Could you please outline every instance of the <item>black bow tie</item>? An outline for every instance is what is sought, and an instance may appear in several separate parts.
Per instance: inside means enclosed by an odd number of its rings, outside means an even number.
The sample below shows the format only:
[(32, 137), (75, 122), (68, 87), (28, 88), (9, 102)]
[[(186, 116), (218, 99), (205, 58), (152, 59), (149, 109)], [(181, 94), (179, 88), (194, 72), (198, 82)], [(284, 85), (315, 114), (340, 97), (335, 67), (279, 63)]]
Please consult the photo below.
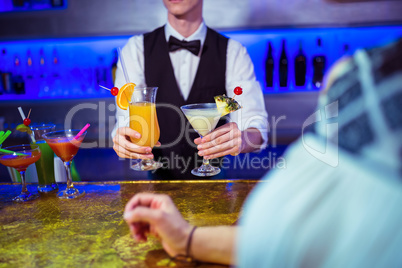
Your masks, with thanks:
[(170, 36), (168, 44), (169, 46), (169, 50), (170, 52), (175, 51), (181, 48), (183, 48), (188, 50), (195, 55), (198, 56), (200, 49), (201, 44), (200, 40), (188, 41), (184, 41), (186, 40), (181, 41), (176, 38), (172, 36)]

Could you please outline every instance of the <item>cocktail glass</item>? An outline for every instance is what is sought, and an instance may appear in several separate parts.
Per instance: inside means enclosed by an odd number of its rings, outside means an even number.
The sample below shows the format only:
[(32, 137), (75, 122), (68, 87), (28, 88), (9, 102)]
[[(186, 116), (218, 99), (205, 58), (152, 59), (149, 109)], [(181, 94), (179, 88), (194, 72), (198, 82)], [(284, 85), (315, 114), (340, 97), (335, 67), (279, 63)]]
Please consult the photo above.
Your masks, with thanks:
[(39, 147), (42, 155), (40, 159), (35, 163), (38, 177), (38, 191), (44, 193), (52, 192), (58, 189), (58, 186), (55, 179), (54, 164), (54, 152), (46, 142), (43, 137), (43, 133), (44, 134), (51, 132), (55, 130), (55, 124), (42, 124), (40, 125), (32, 125), (31, 130), (33, 131), (36, 143)]
[[(221, 116), (221, 114), (218, 110), (215, 103), (202, 103), (200, 104), (193, 104), (182, 106), (181, 105), (181, 109), (185, 115), (195, 131), (199, 134), (201, 138), (209, 133), (214, 130)], [(212, 176), (216, 175), (220, 173), (220, 168), (211, 166), (208, 160), (204, 156), (202, 166), (194, 169), (190, 172), (194, 175), (203, 177), (206, 176)]]
[(58, 193), (58, 197), (61, 199), (71, 199), (80, 197), (85, 194), (85, 191), (80, 191), (74, 187), (72, 180), (71, 173), (71, 162), (74, 157), (77, 153), (80, 146), (87, 132), (82, 133), (82, 135), (77, 138), (74, 137), (81, 131), (79, 130), (65, 130), (61, 131), (50, 132), (42, 135), (46, 142), (54, 152), (63, 162), (67, 175), (67, 189)]
[(25, 172), (28, 166), (38, 161), (41, 157), (41, 152), (39, 146), (35, 145), (24, 144), (22, 145), (12, 146), (4, 148), (6, 150), (13, 151), (15, 154), (7, 154), (0, 151), (0, 163), (8, 167), (14, 168), (19, 172), (21, 177), (22, 189), (21, 194), (12, 199), (15, 202), (20, 203), (32, 200), (37, 198), (39, 194), (34, 194), (30, 193), (27, 189), (25, 177)]
[[(129, 104), (130, 124), (130, 128), (141, 134), (141, 139), (130, 138), (132, 142), (140, 146), (145, 146), (153, 148), (158, 141), (160, 136), (160, 131), (157, 116), (155, 104), (156, 95), (158, 87), (135, 87), (134, 91), (131, 98), (131, 102)], [(131, 167), (132, 169), (140, 171), (147, 170), (154, 170), (162, 167), (162, 163), (158, 162), (153, 159), (148, 160), (144, 159)]]

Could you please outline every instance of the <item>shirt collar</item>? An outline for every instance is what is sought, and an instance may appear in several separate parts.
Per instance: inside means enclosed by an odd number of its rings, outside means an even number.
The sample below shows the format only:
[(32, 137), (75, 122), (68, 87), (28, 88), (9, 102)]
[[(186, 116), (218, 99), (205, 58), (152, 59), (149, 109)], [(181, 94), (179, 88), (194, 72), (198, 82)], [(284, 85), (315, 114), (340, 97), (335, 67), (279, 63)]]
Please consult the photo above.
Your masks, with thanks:
[(165, 33), (166, 41), (168, 42), (170, 36), (172, 36), (180, 40), (191, 41), (196, 40), (200, 40), (201, 44), (201, 48), (202, 47), (205, 41), (207, 30), (207, 28), (204, 22), (204, 20), (193, 34), (186, 38), (184, 37), (173, 28), (169, 23), (168, 21), (166, 25), (165, 26)]

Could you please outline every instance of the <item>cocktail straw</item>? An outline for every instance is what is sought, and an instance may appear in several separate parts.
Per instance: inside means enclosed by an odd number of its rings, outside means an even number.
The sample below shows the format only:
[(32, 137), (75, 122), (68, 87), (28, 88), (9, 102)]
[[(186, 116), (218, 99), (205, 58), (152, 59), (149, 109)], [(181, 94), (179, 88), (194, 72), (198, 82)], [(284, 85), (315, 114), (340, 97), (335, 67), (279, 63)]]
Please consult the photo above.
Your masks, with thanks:
[(125, 63), (123, 57), (122, 52), (120, 47), (118, 48), (119, 56), (121, 63), (123, 71), (125, 77), (126, 83), (129, 83), (129, 80), (127, 71)]
[(109, 91), (110, 91), (112, 90), (104, 86), (100, 85), (98, 86)]
[(89, 123), (85, 125), (82, 129), (73, 139), (77, 139), (87, 130), (90, 125)]
[[(26, 120), (24, 119), (26, 118), (24, 113), (22, 109), (22, 107), (18, 107), (18, 109), (22, 118), (22, 120)], [(30, 136), (31, 138), (32, 143), (36, 143), (35, 136), (34, 138), (34, 133), (32, 132)]]
[[(3, 136), (3, 133), (0, 137), (0, 145), (4, 142), (7, 137), (12, 133), (9, 129)], [(3, 131), (1, 131), (0, 134), (5, 132)]]
[(18, 107), (18, 109), (22, 118), (22, 120), (26, 120), (24, 119), (26, 118), (24, 113), (22, 109), (22, 107)]
[(29, 155), (30, 154), (19, 153), (12, 151), (4, 149), (1, 149), (0, 147), (0, 152), (6, 153), (9, 154), (15, 154), (21, 156)]

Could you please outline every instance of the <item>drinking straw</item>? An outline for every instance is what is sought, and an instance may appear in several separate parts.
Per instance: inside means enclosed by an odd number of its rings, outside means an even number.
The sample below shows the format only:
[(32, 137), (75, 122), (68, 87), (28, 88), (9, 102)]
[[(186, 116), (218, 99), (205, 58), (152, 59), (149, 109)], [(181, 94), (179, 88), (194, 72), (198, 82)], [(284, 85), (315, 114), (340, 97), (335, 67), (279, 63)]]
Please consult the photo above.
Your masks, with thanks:
[(22, 118), (22, 120), (26, 120), (24, 119), (26, 118), (24, 113), (21, 107), (18, 107), (18, 109)]
[(89, 123), (85, 125), (82, 129), (73, 139), (77, 139), (87, 130), (90, 125)]
[(19, 153), (12, 151), (4, 149), (1, 149), (0, 147), (0, 152), (6, 153), (9, 154), (15, 154), (21, 156), (25, 156), (30, 154)]
[(4, 131), (0, 131), (0, 137), (2, 137), (4, 133)]
[(112, 91), (110, 89), (104, 86), (100, 85), (98, 86), (109, 91)]
[(122, 55), (121, 49), (120, 47), (118, 48), (119, 56), (121, 63), (123, 71), (125, 77), (126, 83), (129, 83), (129, 80), (127, 71), (125, 63)]
[(3, 136), (2, 133), (4, 133), (4, 131), (1, 131), (0, 134), (1, 134), (0, 138), (0, 145), (4, 142), (7, 137), (12, 133), (9, 129)]
[[(18, 109), (22, 118), (22, 120), (26, 120), (24, 119), (26, 118), (24, 113), (22, 109), (22, 107), (18, 107)], [(36, 143), (36, 141), (34, 137), (34, 133), (32, 132), (30, 136), (32, 141), (32, 143)]]

